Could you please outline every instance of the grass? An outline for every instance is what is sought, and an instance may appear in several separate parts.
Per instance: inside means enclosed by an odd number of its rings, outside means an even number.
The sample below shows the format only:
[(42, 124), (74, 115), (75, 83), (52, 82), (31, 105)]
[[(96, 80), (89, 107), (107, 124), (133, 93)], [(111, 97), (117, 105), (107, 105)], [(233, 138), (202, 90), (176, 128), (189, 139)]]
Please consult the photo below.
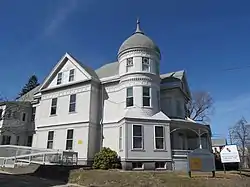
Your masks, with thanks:
[(243, 175), (240, 176), (238, 172), (228, 172), (227, 174), (223, 174), (223, 172), (216, 172), (216, 177), (212, 179), (212, 173), (193, 173), (193, 177), (189, 178), (186, 173), (168, 172), (132, 172), (126, 171), (112, 170), (108, 171), (94, 170), (75, 170), (70, 174), (69, 181), (71, 183), (76, 183), (84, 186), (93, 187), (237, 187), (250, 187), (250, 172), (242, 172)]

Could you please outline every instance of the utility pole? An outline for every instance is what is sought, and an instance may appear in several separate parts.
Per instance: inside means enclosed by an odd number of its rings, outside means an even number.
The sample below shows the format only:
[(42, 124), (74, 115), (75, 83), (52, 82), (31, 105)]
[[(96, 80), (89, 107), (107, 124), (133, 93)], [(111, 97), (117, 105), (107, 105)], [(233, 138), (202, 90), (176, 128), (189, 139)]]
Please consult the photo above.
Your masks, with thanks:
[(229, 131), (229, 136), (230, 144), (232, 144), (232, 135), (231, 130), (232, 130), (230, 126)]

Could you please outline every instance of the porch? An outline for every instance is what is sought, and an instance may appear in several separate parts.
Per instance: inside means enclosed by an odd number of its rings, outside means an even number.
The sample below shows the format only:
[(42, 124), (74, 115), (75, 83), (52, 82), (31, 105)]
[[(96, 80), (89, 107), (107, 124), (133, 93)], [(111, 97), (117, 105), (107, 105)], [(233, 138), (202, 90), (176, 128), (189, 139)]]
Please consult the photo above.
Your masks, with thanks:
[(187, 157), (188, 153), (198, 148), (203, 149), (208, 149), (212, 152), (211, 135), (211, 131), (209, 126), (190, 121), (178, 119), (174, 120), (172, 120), (170, 127), (171, 147), (172, 151), (173, 167), (176, 170), (185, 170), (187, 166)]

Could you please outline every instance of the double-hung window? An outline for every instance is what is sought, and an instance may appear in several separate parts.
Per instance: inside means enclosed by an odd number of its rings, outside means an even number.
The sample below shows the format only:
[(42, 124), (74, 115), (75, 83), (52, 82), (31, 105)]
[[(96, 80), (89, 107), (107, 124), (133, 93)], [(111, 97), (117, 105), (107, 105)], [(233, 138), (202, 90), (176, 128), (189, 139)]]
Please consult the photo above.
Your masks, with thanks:
[(126, 107), (129, 107), (134, 105), (133, 100), (133, 87), (128, 87), (126, 91)]
[(70, 95), (69, 111), (70, 112), (75, 112), (76, 110), (76, 94), (71, 94), (73, 95)]
[(151, 96), (150, 89), (151, 91), (150, 87), (143, 87), (143, 106), (150, 106), (151, 104), (150, 105), (151, 101)]
[(141, 125), (133, 125), (133, 141), (132, 139), (133, 145), (133, 149), (143, 149), (143, 126)]
[(142, 71), (144, 71), (149, 72), (150, 70), (150, 65), (149, 58), (147, 57), (142, 57)]
[(48, 149), (52, 149), (53, 147), (54, 131), (49, 131), (48, 134), (47, 147)]
[(60, 72), (59, 74), (58, 72), (57, 79), (57, 85), (60, 85), (62, 82), (62, 72)]
[(132, 70), (133, 66), (133, 57), (129, 57), (131, 58), (127, 58), (126, 65), (126, 72), (130, 72)]
[(69, 82), (74, 81), (75, 71), (75, 69), (71, 69), (69, 73)]
[(73, 129), (70, 129), (68, 130), (67, 131), (66, 147), (66, 150), (72, 150), (73, 148), (73, 136), (74, 130)]
[(53, 98), (51, 104), (51, 108), (50, 115), (55, 115), (57, 110), (57, 98)]
[(164, 130), (164, 126), (155, 126), (154, 132), (155, 138), (155, 149), (157, 150), (161, 150), (165, 149), (165, 141)]

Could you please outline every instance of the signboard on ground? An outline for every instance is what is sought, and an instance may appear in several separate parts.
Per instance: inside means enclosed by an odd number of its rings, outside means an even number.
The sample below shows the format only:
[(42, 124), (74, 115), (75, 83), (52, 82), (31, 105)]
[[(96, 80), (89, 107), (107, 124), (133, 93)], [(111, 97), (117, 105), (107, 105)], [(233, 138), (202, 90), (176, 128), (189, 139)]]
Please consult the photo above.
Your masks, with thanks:
[(212, 172), (214, 177), (215, 175), (215, 163), (214, 154), (209, 151), (210, 150), (204, 149), (197, 149), (188, 154), (188, 171), (191, 178), (191, 172), (193, 171), (208, 172)]
[(224, 163), (239, 163), (240, 161), (239, 153), (236, 145), (225, 145), (222, 149), (220, 153), (221, 158), (221, 162)]

